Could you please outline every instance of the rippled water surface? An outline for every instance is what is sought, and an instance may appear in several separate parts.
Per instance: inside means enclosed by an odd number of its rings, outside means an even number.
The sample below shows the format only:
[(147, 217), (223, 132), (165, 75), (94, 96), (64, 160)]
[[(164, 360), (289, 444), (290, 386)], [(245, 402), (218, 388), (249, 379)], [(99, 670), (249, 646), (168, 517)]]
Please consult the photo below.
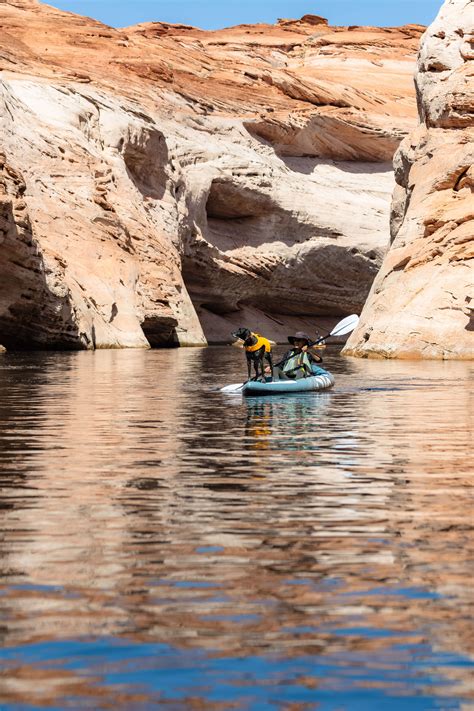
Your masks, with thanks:
[(468, 486), (471, 473), (472, 404), (469, 387), (470, 364), (360, 361), (329, 353), (325, 362), (336, 378), (336, 387), (329, 392), (250, 399), (220, 393), (217, 387), (240, 380), (244, 370), (242, 353), (229, 347), (164, 351), (107, 351), (92, 353), (8, 354), (0, 358), (0, 665), (0, 708), (225, 709), (468, 709), (472, 701), (472, 489)]

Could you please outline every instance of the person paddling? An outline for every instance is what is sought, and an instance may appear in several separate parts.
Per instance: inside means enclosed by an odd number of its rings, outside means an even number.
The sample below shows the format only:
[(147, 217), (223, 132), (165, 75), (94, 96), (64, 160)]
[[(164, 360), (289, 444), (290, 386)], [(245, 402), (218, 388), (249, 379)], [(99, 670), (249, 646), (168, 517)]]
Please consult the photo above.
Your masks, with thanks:
[(298, 332), (293, 336), (288, 336), (288, 340), (292, 347), (284, 355), (280, 362), (274, 365), (278, 370), (279, 379), (298, 379), (315, 375), (325, 374), (327, 372), (319, 366), (323, 361), (322, 357), (316, 351), (313, 347), (313, 339), (304, 332)]

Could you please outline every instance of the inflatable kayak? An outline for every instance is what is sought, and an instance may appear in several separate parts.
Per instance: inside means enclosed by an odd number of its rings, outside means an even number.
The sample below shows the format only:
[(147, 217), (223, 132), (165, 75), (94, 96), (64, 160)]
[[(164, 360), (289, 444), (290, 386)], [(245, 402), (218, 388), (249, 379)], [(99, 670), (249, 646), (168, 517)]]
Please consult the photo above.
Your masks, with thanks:
[(311, 376), (295, 380), (280, 380), (264, 382), (258, 381), (249, 381), (243, 385), (241, 392), (245, 395), (268, 395), (284, 393), (291, 393), (313, 391), (328, 389), (334, 385), (334, 377), (329, 373), (319, 375)]

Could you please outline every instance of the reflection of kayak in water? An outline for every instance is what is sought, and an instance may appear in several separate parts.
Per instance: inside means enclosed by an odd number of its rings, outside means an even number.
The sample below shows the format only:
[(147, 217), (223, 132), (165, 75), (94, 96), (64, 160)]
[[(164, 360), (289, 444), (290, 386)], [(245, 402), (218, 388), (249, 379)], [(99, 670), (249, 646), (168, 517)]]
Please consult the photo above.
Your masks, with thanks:
[[(254, 460), (254, 475), (265, 476), (267, 463), (270, 471), (273, 470), (273, 456), (275, 452), (295, 450), (301, 454), (303, 450), (318, 451), (321, 446), (321, 441), (317, 434), (318, 428), (331, 403), (333, 394), (329, 389), (316, 394), (312, 391), (274, 394), (271, 398), (266, 394), (247, 395), (244, 400), (247, 411), (243, 448), (262, 456)], [(270, 455), (269, 460), (264, 457)]]
[(245, 395), (271, 395), (283, 393), (302, 392), (322, 390), (328, 389), (334, 385), (334, 377), (329, 373), (311, 376), (294, 380), (279, 380), (263, 382), (257, 381), (249, 381), (242, 386), (242, 393)]

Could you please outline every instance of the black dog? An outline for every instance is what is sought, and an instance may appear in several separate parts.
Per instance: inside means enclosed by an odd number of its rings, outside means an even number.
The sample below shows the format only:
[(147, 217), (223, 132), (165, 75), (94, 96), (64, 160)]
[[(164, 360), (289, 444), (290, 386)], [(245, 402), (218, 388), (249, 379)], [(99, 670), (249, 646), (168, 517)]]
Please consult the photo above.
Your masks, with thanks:
[(272, 377), (273, 379), (273, 367), (270, 342), (265, 338), (253, 332), (246, 328), (241, 327), (237, 331), (232, 333), (232, 336), (242, 340), (246, 354), (248, 373), (248, 379), (251, 379), (252, 363), (255, 371), (255, 380), (261, 379), (265, 383), (265, 359), (268, 363)]

